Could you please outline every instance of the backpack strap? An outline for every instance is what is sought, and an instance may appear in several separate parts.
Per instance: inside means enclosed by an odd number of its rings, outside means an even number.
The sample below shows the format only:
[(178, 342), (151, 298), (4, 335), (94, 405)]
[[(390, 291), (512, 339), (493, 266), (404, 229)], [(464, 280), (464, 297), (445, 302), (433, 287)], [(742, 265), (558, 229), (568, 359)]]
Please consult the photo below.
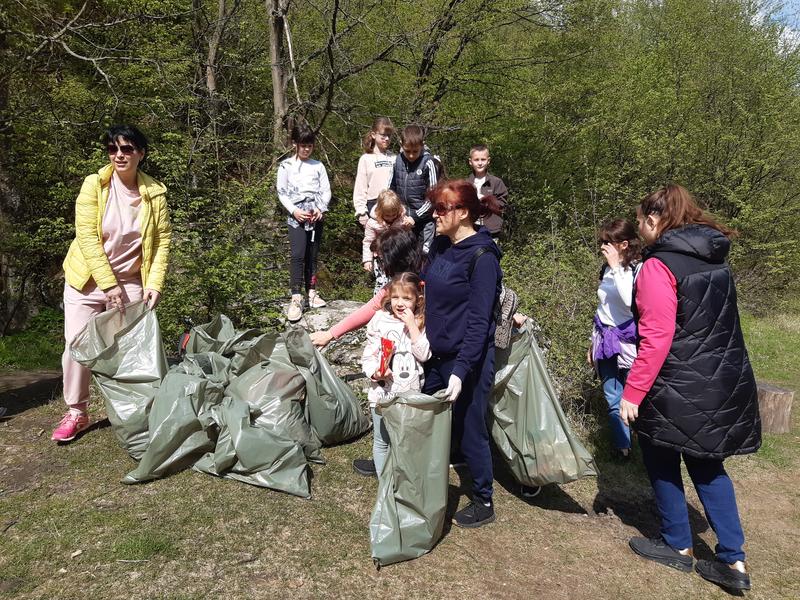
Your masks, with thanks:
[(473, 254), (469, 264), (467, 273), (468, 275), (468, 280), (471, 280), (472, 275), (478, 259), (479, 258), (490, 250), (488, 246), (482, 246)]

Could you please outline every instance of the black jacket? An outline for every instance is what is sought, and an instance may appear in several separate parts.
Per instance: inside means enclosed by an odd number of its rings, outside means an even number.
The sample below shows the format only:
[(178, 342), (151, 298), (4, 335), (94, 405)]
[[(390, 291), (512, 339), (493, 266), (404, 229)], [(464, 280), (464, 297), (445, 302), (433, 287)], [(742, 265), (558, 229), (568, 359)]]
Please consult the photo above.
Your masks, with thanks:
[(729, 238), (711, 227), (695, 224), (668, 231), (644, 251), (644, 260), (659, 259), (669, 268), (677, 281), (677, 309), (675, 334), (667, 357), (651, 389), (640, 406), (635, 426), (639, 434), (656, 445), (670, 447), (695, 457), (721, 459), (731, 455), (755, 452), (762, 443), (756, 384), (744, 342), (739, 319), (734, 281), (726, 259), (730, 246)]

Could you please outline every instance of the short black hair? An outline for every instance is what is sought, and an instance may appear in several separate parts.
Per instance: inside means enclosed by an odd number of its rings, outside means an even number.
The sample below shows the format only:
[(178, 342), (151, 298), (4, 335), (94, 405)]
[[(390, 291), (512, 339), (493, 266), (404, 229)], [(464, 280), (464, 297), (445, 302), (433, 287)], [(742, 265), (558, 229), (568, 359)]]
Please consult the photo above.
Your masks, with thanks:
[(402, 228), (390, 227), (380, 233), (376, 239), (376, 244), (384, 272), (387, 276), (392, 277), (398, 273), (408, 272), (420, 273), (423, 261), (421, 242), (413, 231)]
[(296, 144), (314, 144), (316, 139), (316, 135), (310, 127), (304, 123), (298, 123), (292, 128), (291, 137), (292, 142)]
[(132, 143), (135, 147), (146, 155), (149, 147), (149, 143), (145, 135), (135, 126), (127, 124), (119, 124), (111, 126), (105, 131), (102, 142), (106, 144), (116, 143), (120, 137)]

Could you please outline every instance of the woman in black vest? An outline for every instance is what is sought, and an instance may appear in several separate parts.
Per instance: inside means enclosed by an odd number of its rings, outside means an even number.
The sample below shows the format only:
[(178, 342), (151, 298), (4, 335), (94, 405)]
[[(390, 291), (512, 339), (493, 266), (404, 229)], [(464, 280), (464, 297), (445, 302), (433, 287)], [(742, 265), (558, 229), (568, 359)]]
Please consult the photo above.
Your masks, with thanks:
[(724, 468), (722, 460), (731, 455), (756, 452), (761, 442), (756, 386), (741, 332), (733, 277), (726, 261), (732, 232), (702, 211), (685, 188), (674, 184), (663, 187), (642, 200), (638, 210), (639, 230), (647, 246), (643, 254), (644, 262), (635, 284), (635, 307), (640, 345), (623, 392), (619, 413), (624, 423), (634, 425), (662, 520), (660, 538), (632, 538), (629, 546), (642, 557), (688, 572), (693, 567), (692, 538), (680, 467), (682, 457), (717, 539), (716, 561), (698, 560), (694, 568), (704, 578), (731, 589), (750, 589), (750, 580), (745, 568), (744, 537), (738, 514), (733, 485)]

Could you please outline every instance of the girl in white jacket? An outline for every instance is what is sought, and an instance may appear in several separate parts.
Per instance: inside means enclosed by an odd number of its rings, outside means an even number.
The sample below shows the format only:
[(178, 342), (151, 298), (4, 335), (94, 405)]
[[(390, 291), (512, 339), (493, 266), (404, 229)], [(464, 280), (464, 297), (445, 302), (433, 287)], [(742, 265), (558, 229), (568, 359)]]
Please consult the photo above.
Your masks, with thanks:
[[(409, 272), (397, 274), (391, 281), (383, 309), (376, 312), (367, 326), (367, 339), (362, 358), (363, 372), (372, 380), (368, 396), (373, 419), (374, 440), (373, 445), (373, 461), (361, 459), (354, 461), (354, 469), (360, 474), (374, 476), (381, 471), (388, 453), (389, 438), (381, 416), (376, 413), (376, 404), (386, 396), (407, 392), (420, 392), (424, 378), (422, 364), (431, 357), (430, 347), (424, 331), (424, 299), (421, 280), (417, 274)], [(381, 373), (382, 337), (395, 345), (387, 368)]]

